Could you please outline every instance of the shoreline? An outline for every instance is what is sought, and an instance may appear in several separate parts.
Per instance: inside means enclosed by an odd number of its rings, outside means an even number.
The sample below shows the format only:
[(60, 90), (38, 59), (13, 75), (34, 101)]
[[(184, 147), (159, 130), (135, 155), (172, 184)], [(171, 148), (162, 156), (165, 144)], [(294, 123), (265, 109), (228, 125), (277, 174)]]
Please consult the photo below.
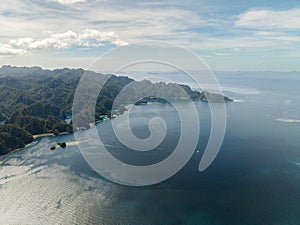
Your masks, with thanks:
[(287, 118), (283, 117), (285, 118), (279, 118), (275, 119), (279, 122), (288, 123), (300, 123), (300, 120), (298, 119), (291, 118)]
[(54, 135), (54, 133), (46, 133), (40, 134), (32, 135), (34, 140), (38, 139), (36, 138), (47, 137), (52, 137), (53, 135), (53, 137), (62, 135), (71, 134), (67, 132), (62, 132), (57, 135)]
[[(38, 138), (49, 137), (55, 137), (63, 135), (71, 134), (73, 133), (63, 132), (61, 133), (57, 134), (59, 135), (55, 135), (52, 133), (46, 133), (34, 135), (32, 135), (33, 137), (33, 141), (32, 141), (24, 146), (24, 147), (14, 149), (4, 154), (0, 154), (0, 157), (10, 154), (10, 153), (22, 150), (34, 144), (34, 143)], [(81, 142), (75, 142), (73, 143), (72, 141), (71, 146), (75, 144), (80, 144)], [(81, 141), (83, 142), (85, 141)]]

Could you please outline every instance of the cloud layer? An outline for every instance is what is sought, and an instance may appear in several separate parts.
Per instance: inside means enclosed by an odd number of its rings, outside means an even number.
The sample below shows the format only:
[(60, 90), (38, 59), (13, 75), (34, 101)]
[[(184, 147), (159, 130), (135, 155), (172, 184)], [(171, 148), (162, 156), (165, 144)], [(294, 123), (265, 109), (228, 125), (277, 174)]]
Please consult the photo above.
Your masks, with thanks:
[[(293, 54), (293, 59), (300, 54), (300, 41), (299, 37), (300, 23), (300, 12), (299, 3), (285, 3), (283, 9), (281, 0), (269, 0), (258, 2), (238, 0), (224, 4), (224, 0), (208, 1), (203, 0), (186, 2), (168, 0), (164, 1), (146, 0), (142, 1), (122, 0), (109, 1), (105, 0), (32, 0), (28, 1), (16, 0), (4, 0), (0, 7), (0, 53), (0, 57), (20, 58), (19, 62), (25, 62), (27, 57), (31, 57), (30, 62), (34, 60), (34, 55), (38, 61), (43, 53), (45, 58), (49, 52), (63, 55), (66, 49), (70, 55), (64, 57), (82, 58), (94, 56), (85, 54), (82, 50), (89, 48), (89, 54), (101, 54), (108, 51), (115, 46), (122, 46), (139, 41), (152, 40), (158, 40), (169, 41), (186, 47), (205, 57), (210, 57), (217, 60), (231, 57), (240, 61), (248, 53), (252, 53), (253, 64), (263, 54), (265, 58), (278, 56), (275, 52), (286, 56), (285, 61)], [(15, 62), (5, 59), (8, 63)], [(51, 51), (42, 51), (44, 48)]]
[(300, 29), (300, 9), (294, 9), (282, 11), (266, 10), (259, 10), (253, 9), (239, 15), (238, 19), (235, 23), (236, 26), (240, 27), (244, 27), (256, 29), (274, 30), (275, 29)]
[(74, 46), (85, 47), (98, 47), (103, 46), (107, 43), (117, 46), (123, 46), (128, 45), (128, 43), (120, 39), (116, 33), (111, 31), (109, 32), (103, 32), (93, 29), (86, 29), (80, 33), (76, 33), (70, 30), (62, 33), (51, 33), (50, 36), (42, 39), (34, 39), (30, 37), (26, 37), (15, 39), (10, 40), (7, 44), (0, 45), (0, 56), (7, 56), (20, 55), (25, 54), (33, 50), (46, 49), (66, 49)]
[(63, 5), (68, 5), (81, 2), (86, 2), (86, 0), (47, 0), (50, 2), (55, 2), (59, 3)]
[(28, 52), (27, 50), (14, 48), (11, 46), (7, 44), (0, 44), (0, 57), (8, 57), (13, 56), (26, 54)]

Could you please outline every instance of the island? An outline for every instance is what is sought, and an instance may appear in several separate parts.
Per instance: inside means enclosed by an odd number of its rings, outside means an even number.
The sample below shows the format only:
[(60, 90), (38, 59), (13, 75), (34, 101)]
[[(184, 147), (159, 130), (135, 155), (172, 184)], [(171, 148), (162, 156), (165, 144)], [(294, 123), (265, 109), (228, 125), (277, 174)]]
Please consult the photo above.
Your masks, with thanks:
[(203, 91), (200, 96), (199, 99), (199, 100), (207, 102), (231, 102), (234, 100), (227, 97), (220, 94), (211, 93), (207, 91)]
[[(194, 101), (198, 100), (206, 102), (232, 102), (233, 100), (225, 96), (219, 94), (211, 93), (207, 91), (204, 91), (200, 93), (199, 92), (197, 93), (198, 97), (193, 97), (192, 100)], [(160, 103), (164, 104), (168, 103), (168, 101), (162, 98), (154, 96), (148, 96), (150, 97), (146, 97), (142, 98), (134, 103), (134, 105), (138, 106), (143, 105), (147, 105), (147, 104), (155, 102), (156, 103)], [(179, 100), (190, 100), (188, 99), (183, 98)]]
[(165, 103), (169, 102), (168, 101), (162, 98), (153, 96), (148, 96), (150, 97), (145, 97), (141, 99), (134, 103), (134, 105), (145, 105), (152, 102), (161, 103), (165, 104)]

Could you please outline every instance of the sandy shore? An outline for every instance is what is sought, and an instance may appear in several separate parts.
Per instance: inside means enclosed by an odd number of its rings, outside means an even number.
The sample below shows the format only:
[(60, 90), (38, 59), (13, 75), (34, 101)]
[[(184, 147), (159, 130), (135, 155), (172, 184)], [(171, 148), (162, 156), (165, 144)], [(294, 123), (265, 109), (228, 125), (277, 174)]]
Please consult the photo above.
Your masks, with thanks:
[(66, 142), (67, 146), (74, 146), (79, 145), (79, 144), (88, 142), (90, 140), (84, 139), (86, 140), (82, 140), (74, 141)]
[(233, 102), (243, 102), (243, 100), (234, 99)]
[[(52, 133), (45, 133), (41, 134), (33, 135), (33, 137), (34, 139), (42, 137), (46, 137), (53, 136), (55, 135)], [(70, 134), (67, 132), (63, 132), (61, 133), (58, 134), (61, 135)]]
[(296, 119), (288, 118), (277, 118), (276, 120), (280, 122), (291, 123), (300, 123), (300, 120)]

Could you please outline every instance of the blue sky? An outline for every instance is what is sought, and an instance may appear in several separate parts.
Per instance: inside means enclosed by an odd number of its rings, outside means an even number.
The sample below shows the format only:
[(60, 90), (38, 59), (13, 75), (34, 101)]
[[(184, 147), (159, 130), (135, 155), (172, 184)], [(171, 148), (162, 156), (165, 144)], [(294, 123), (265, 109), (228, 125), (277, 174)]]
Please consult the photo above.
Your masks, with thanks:
[(0, 4), (0, 65), (9, 64), (20, 66), (30, 66), (37, 65), (46, 68), (69, 67), (81, 67), (86, 68), (98, 57), (114, 48), (121, 46), (126, 46), (139, 41), (155, 40), (166, 41), (184, 46), (197, 54), (214, 70), (266, 70), (287, 71), (300, 70), (300, 2), (295, 0), (284, 1), (274, 0), (261, 1), (255, 0), (249, 1), (239, 0), (231, 1), (227, 0), (163, 1), (69, 0), (2, 0)]

